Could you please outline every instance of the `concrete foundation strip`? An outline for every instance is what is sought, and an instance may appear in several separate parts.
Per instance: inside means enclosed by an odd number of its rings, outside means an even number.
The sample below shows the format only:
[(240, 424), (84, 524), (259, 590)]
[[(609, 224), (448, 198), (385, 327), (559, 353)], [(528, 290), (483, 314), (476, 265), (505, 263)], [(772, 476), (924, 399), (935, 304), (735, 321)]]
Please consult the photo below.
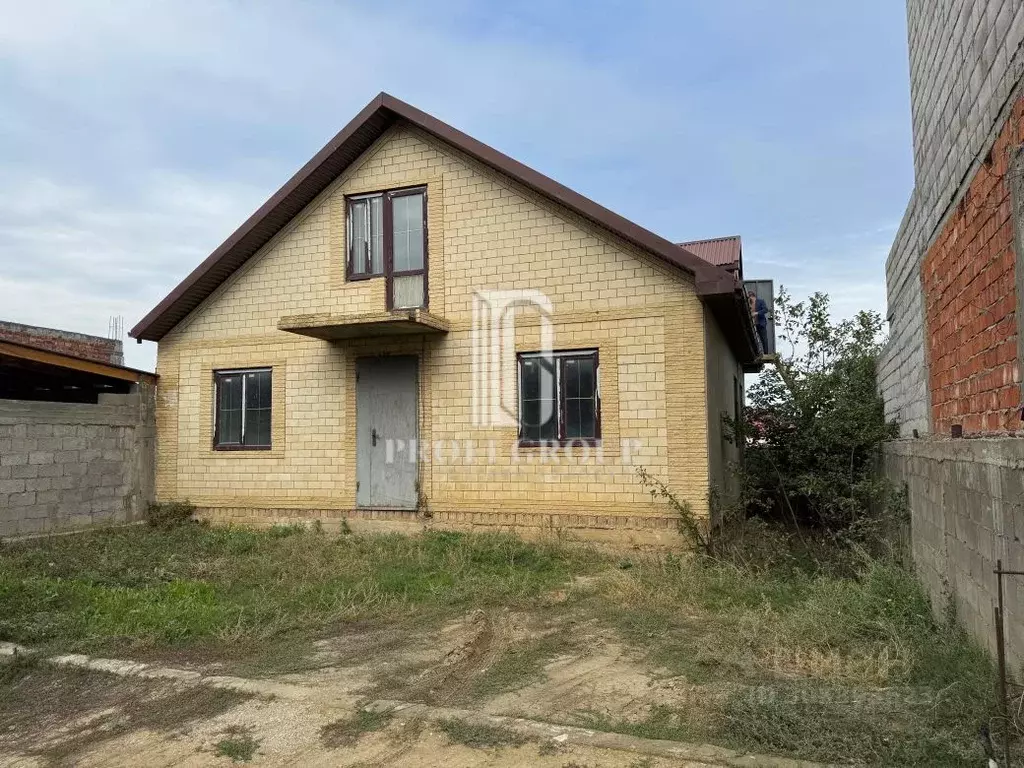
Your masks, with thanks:
[[(457, 719), (471, 724), (504, 727), (535, 741), (609, 749), (642, 755), (697, 762), (731, 768), (828, 768), (820, 764), (786, 758), (748, 754), (717, 746), (651, 739), (514, 717), (490, 715), (478, 711), (429, 706), (424, 704), (390, 700), (378, 700), (362, 706), (363, 710), (377, 712), (389, 711), (404, 717), (432, 720)], [(79, 653), (41, 657), (46, 663), (97, 671), (127, 677), (158, 679), (227, 689), (258, 696), (300, 701), (323, 701), (328, 698), (336, 705), (353, 708), (358, 705), (355, 697), (326, 697), (323, 691), (315, 687), (228, 676), (206, 675), (194, 671), (163, 667), (125, 660), (94, 658)], [(0, 642), (0, 656), (37, 655), (32, 649), (12, 643)]]
[[(134, 661), (113, 659), (95, 658), (80, 654), (67, 654), (39, 658), (47, 663), (59, 666), (66, 666), (108, 673), (124, 677), (135, 677), (166, 680), (196, 685), (202, 685), (231, 690), (256, 696), (302, 701), (321, 700), (325, 698), (317, 688), (230, 676), (208, 675), (189, 670), (156, 666)], [(12, 643), (0, 642), (0, 657), (18, 655), (35, 656), (36, 652), (32, 649)], [(341, 706), (352, 705), (357, 698), (332, 697)]]
[(379, 712), (388, 711), (407, 717), (436, 720), (455, 719), (477, 725), (505, 727), (533, 740), (622, 751), (645, 755), (683, 760), (733, 768), (827, 768), (819, 764), (785, 758), (746, 754), (713, 745), (699, 745), (673, 741), (642, 738), (621, 734), (513, 717), (490, 715), (476, 711), (430, 706), (422, 704), (388, 700), (379, 700), (363, 706), (364, 710)]

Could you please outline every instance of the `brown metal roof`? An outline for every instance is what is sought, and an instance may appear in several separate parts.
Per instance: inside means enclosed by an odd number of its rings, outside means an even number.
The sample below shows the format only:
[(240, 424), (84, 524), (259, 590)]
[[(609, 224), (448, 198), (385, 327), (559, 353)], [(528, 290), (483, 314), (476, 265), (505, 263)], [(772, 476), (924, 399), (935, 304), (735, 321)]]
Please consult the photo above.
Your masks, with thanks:
[(741, 238), (739, 235), (678, 243), (680, 247), (690, 252), (711, 264), (725, 268), (740, 269), (742, 262), (742, 251)]

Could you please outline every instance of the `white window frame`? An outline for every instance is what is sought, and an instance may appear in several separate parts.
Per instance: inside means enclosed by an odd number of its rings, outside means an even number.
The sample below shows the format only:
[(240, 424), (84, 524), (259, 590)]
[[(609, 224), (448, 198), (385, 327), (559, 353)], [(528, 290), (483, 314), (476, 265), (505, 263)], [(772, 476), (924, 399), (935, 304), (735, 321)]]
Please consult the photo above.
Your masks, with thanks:
[[(367, 279), (385, 276), (387, 269), (384, 257), (383, 207), (385, 202), (383, 192), (354, 195), (346, 196), (346, 260), (348, 264), (347, 272), (349, 277), (354, 277), (358, 279)], [(355, 272), (355, 257), (352, 240), (351, 212), (352, 208), (351, 203), (370, 199), (380, 199), (382, 224), (381, 239), (382, 265), (380, 273), (368, 271), (372, 264), (372, 256), (368, 250), (365, 255), (367, 271)], [(370, 238), (368, 242), (372, 243), (372, 235), (371, 227), (372, 217), (371, 213), (372, 205), (368, 204), (365, 208), (364, 230)]]

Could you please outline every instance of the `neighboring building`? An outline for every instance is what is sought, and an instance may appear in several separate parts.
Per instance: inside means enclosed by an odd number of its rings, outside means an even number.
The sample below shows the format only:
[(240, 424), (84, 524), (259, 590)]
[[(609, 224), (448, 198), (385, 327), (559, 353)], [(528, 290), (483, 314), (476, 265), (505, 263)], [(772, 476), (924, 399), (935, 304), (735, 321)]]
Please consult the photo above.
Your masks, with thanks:
[(742, 280), (742, 245), (741, 236), (733, 236), (678, 243), (680, 247), (715, 265), (735, 274)]
[(102, 337), (55, 329), (34, 326), (11, 322), (0, 321), (0, 341), (6, 341), (46, 350), (81, 359), (121, 366), (124, 362), (122, 341), (118, 339)]
[(161, 500), (189, 499), (210, 519), (261, 524), (288, 520), (373, 521), (514, 527), (524, 532), (563, 529), (624, 542), (672, 541), (678, 535), (673, 512), (639, 485), (636, 469), (641, 465), (705, 516), (711, 486), (729, 492), (728, 465), (738, 454), (722, 433), (722, 416), (736, 416), (743, 399), (743, 371), (759, 367), (753, 325), (738, 278), (397, 99), (382, 93), (131, 331), (133, 337), (159, 342), (157, 495)]
[[(937, 607), (953, 596), (964, 621), (978, 637), (991, 644), (996, 560), (1024, 569), (1024, 507), (1024, 447), (1020, 409), (1024, 269), (1018, 267), (1022, 251), (1024, 100), (1021, 77), (1024, 72), (1024, 3), (1017, 0), (908, 1), (908, 12), (915, 188), (887, 263), (890, 337), (878, 371), (887, 417), (899, 422), (901, 439), (887, 447), (887, 471), (909, 489), (915, 561)], [(1024, 661), (1024, 584), (1012, 582), (1008, 609), (1009, 643), (1017, 661)]]

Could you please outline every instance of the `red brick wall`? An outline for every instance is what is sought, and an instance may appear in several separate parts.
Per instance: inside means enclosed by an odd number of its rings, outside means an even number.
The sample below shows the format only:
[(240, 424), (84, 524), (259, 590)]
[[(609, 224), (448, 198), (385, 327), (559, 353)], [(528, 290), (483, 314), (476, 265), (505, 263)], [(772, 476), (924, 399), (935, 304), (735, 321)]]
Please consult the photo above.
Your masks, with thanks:
[(0, 340), (23, 344), (56, 352), (99, 362), (119, 364), (123, 361), (121, 341), (51, 329), (29, 326), (13, 323), (0, 322)]
[(922, 266), (933, 424), (934, 433), (950, 435), (950, 425), (961, 424), (965, 434), (1016, 431), (1022, 426), (1017, 411), (1020, 404), (1013, 228), (1007, 173), (1010, 152), (1024, 137), (1024, 99), (1018, 102), (991, 151), (991, 159), (980, 168), (965, 195), (926, 254)]

